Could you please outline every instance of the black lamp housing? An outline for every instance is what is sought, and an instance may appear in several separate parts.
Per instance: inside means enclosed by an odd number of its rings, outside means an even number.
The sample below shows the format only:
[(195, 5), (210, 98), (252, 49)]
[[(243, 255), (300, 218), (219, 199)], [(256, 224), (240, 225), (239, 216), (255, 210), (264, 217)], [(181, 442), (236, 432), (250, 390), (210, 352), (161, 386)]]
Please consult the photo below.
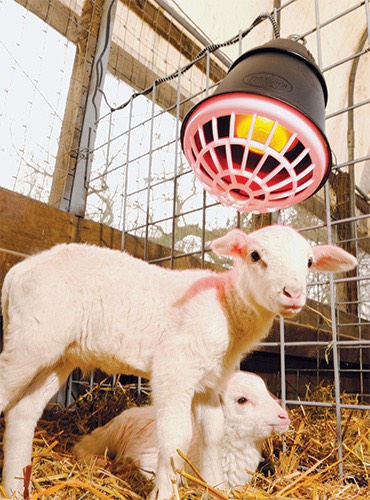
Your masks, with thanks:
[(311, 54), (301, 43), (288, 39), (276, 39), (243, 54), (233, 63), (224, 79), (218, 86), (214, 93), (192, 108), (183, 121), (181, 129), (181, 143), (185, 155), (204, 188), (226, 206), (233, 206), (240, 211), (259, 213), (270, 212), (296, 204), (311, 196), (323, 186), (330, 174), (332, 163), (330, 148), (325, 132), (325, 108), (328, 96), (325, 81)]

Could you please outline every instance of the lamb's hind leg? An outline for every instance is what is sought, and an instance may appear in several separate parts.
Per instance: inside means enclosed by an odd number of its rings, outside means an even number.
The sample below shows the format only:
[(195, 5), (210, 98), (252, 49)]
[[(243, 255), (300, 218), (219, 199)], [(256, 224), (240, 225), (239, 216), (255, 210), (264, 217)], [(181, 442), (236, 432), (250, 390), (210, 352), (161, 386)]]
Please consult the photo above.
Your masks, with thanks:
[(63, 384), (66, 380), (73, 367), (70, 363), (65, 362), (58, 365), (49, 371), (44, 370), (36, 377), (22, 398), (16, 402), (7, 409), (5, 417), (6, 423), (3, 446), (4, 450), (3, 485), (6, 492), (10, 495), (15, 491), (23, 493), (23, 468), (27, 465), (31, 463), (32, 451), (32, 445), (35, 427), (47, 403)]
[(64, 324), (51, 331), (49, 318), (38, 321), (28, 321), (26, 317), (18, 318), (15, 312), (14, 317), (6, 318), (4, 326), (4, 346), (0, 358), (0, 412), (5, 411), (29, 391), (30, 384), (35, 380), (39, 373), (47, 367), (50, 372), (59, 362), (63, 357), (68, 345), (71, 341), (63, 332)]

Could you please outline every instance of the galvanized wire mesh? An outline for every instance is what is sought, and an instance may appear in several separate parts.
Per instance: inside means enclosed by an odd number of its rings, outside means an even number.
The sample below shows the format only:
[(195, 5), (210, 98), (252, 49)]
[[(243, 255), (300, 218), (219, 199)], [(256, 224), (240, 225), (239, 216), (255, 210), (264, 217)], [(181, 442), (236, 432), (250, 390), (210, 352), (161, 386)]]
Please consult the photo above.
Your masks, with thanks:
[[(321, 274), (310, 277), (308, 306), (294, 322), (278, 321), (273, 333), (242, 366), (260, 372), (287, 405), (326, 405), (324, 401), (304, 401), (307, 385), (317, 386), (323, 381), (334, 384), (338, 440), (340, 445), (342, 404), (341, 395), (344, 391), (360, 395), (354, 409), (370, 409), (370, 283), (369, 200), (366, 182), (370, 159), (366, 124), (369, 113), (369, 46), (370, 20), (368, 0), (325, 4), (316, 0), (289, 0), (270, 10), (284, 37), (294, 33), (306, 42), (323, 72), (329, 89), (326, 130), (335, 162), (329, 183), (313, 198), (271, 216), (254, 216), (223, 207), (201, 189), (182, 153), (179, 138), (181, 120), (192, 105), (210, 93), (226, 72), (231, 59), (251, 46), (249, 37), (240, 40), (228, 54), (207, 52), (189, 71), (159, 85), (154, 84), (152, 91), (136, 98), (131, 96), (152, 86), (155, 81), (175, 72), (190, 62), (211, 40), (172, 2), (145, 0), (139, 3), (132, 0), (118, 1), (110, 17), (112, 33), (105, 77), (98, 86), (85, 79), (94, 66), (94, 57), (103, 2), (58, 2), (48, 0), (42, 13), (37, 7), (40, 3), (23, 1), (17, 7), (19, 38), (25, 45), (27, 25), (41, 22), (37, 67), (30, 55), (30, 68), (25, 67), (23, 48), (12, 47), (2, 35), (2, 46), (11, 67), (0, 101), (2, 108), (1, 126), (5, 127), (4, 117), (13, 114), (9, 143), (14, 145), (8, 155), (17, 156), (16, 167), (9, 171), (5, 186), (54, 205), (70, 209), (77, 159), (92, 160), (85, 172), (88, 196), (85, 216), (122, 230), (122, 250), (129, 234), (140, 238), (145, 259), (173, 268), (230, 264), (208, 252), (209, 241), (233, 227), (250, 230), (270, 222), (291, 224), (313, 243), (336, 243), (359, 257), (359, 267), (355, 272), (340, 276)], [(76, 139), (82, 126), (88, 90), (93, 98), (100, 97), (97, 121), (93, 119), (94, 139), (83, 147)], [(23, 104), (24, 116), (17, 121), (16, 102), (20, 92), (13, 83), (22, 76), (32, 92)], [(85, 382), (77, 372), (69, 382), (68, 399), (76, 397), (86, 385), (93, 385), (101, 375), (95, 375)], [(45, 110), (43, 140), (38, 135), (33, 139), (31, 131), (41, 126), (33, 123), (33, 114), (40, 121), (41, 109)], [(267, 23), (258, 27), (258, 43), (269, 40), (272, 28)], [(49, 95), (47, 71), (57, 74), (58, 88)], [(0, 2), (0, 24), (10, 4), (10, 0)], [(48, 47), (60, 47), (60, 57), (50, 57)], [(358, 30), (358, 37), (345, 37), (349, 30)], [(126, 101), (128, 106), (114, 110)], [(157, 244), (155, 258), (152, 245)]]

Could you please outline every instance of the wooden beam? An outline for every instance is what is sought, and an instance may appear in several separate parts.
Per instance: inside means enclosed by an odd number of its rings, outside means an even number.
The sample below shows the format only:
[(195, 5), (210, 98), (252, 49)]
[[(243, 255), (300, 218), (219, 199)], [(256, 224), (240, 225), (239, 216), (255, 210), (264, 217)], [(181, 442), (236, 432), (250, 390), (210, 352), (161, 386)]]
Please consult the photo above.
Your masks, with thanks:
[(324, 200), (317, 195), (315, 195), (305, 200), (300, 204), (302, 208), (303, 208), (315, 216), (319, 219), (324, 222), (326, 221), (326, 208)]
[(369, 215), (370, 213), (370, 203), (363, 198), (361, 197), (356, 193), (356, 198), (355, 196), (356, 202), (356, 206), (359, 211), (363, 214), (366, 215), (366, 214)]
[(79, 21), (79, 31), (76, 43), (76, 53), (74, 63), (63, 121), (55, 167), (49, 200), (50, 204), (57, 208), (61, 207), (68, 179), (74, 173), (80, 141), (82, 125), (85, 113), (85, 108), (96, 49), (97, 37), (99, 31), (101, 14), (104, 0), (85, 0), (81, 17)]
[(0, 247), (15, 252), (27, 255), (49, 248), (57, 243), (77, 241), (77, 226), (75, 218), (67, 213), (54, 209), (50, 206), (27, 197), (2, 188), (0, 188), (0, 210), (2, 221), (0, 228)]
[(17, 2), (61, 34), (74, 43), (78, 42), (82, 28), (81, 20), (74, 10), (70, 9), (65, 3), (59, 0), (16, 0)]
[[(46, 204), (0, 187), (0, 211), (2, 219), (0, 226), (0, 250), (6, 254), (2, 261), (7, 270), (15, 263), (22, 258), (49, 248), (60, 243), (71, 243), (76, 242), (93, 244), (114, 249), (121, 249), (122, 233), (118, 230), (96, 222), (75, 216)], [(139, 258), (144, 258), (144, 239), (125, 234), (125, 251)], [(170, 257), (170, 250), (156, 243), (150, 242), (148, 249), (148, 260), (154, 260)], [(177, 261), (177, 268), (201, 268), (201, 261), (189, 255)], [(162, 263), (165, 268), (170, 266), (169, 260)]]
[[(110, 72), (116, 77), (135, 89), (135, 91), (140, 92), (151, 86), (159, 76), (151, 70), (128, 52), (123, 49), (113, 42), (110, 51), (108, 67)], [(173, 116), (176, 112), (175, 106), (177, 95), (176, 80), (173, 82), (163, 82), (156, 90), (156, 103), (164, 109), (168, 109)], [(180, 112), (180, 119), (183, 119), (187, 113), (195, 103), (194, 99), (186, 101), (185, 95), (181, 94), (180, 100), (185, 103), (181, 105)]]
[[(330, 343), (332, 339), (331, 332), (325, 329), (316, 328), (306, 324), (299, 324), (292, 321), (284, 321), (284, 334), (286, 342), (301, 342), (301, 345), (293, 345), (285, 346), (284, 349), (286, 356), (292, 356), (305, 358), (325, 360), (326, 350), (327, 352), (327, 358), (331, 357)], [(341, 350), (341, 362), (358, 363), (358, 349)], [(267, 342), (280, 343), (280, 325), (279, 320), (275, 320), (272, 328), (266, 340)], [(267, 346), (265, 345), (258, 350), (269, 353), (280, 354), (280, 346)], [(327, 342), (327, 346), (318, 346), (307, 344), (310, 342), (318, 342)], [(369, 330), (364, 338), (370, 339)], [(345, 337), (346, 340), (354, 340), (351, 338)]]
[[(177, 24), (172, 22), (160, 8), (149, 0), (144, 2), (141, 0), (120, 0), (129, 8), (134, 12), (159, 35), (161, 36), (191, 62), (195, 57), (204, 47), (199, 45), (197, 41), (187, 35)], [(210, 79), (216, 83), (226, 75), (225, 67), (221, 65), (211, 58), (210, 61)], [(206, 73), (206, 58), (202, 58), (196, 65), (202, 72)]]
[(12, 267), (19, 262), (24, 259), (24, 255), (14, 252), (7, 251), (0, 248), (0, 286), (1, 288), (5, 277), (7, 273), (10, 269)]
[[(81, 44), (86, 37), (87, 25), (85, 21), (91, 19), (91, 26), (90, 31), (94, 32), (94, 15), (100, 15), (102, 1), (94, 1), (93, 3), (89, 0), (85, 2), (82, 16), (80, 16), (72, 9), (68, 7), (61, 0), (15, 0), (22, 5), (76, 45)], [(148, 1), (144, 2), (140, 0), (119, 0), (135, 13), (158, 34), (165, 39), (183, 55), (190, 60), (204, 48), (190, 37), (167, 17), (165, 13), (154, 4)], [(211, 58), (210, 65), (210, 79), (216, 82), (222, 79), (226, 75), (225, 67)], [(197, 67), (205, 73), (205, 58), (197, 63)], [(136, 75), (131, 74), (130, 85), (135, 86)], [(150, 85), (158, 76), (157, 74), (144, 88)], [(116, 71), (123, 73), (120, 68)], [(124, 47), (120, 47), (119, 50), (124, 50)], [(93, 16), (90, 14), (95, 11)]]
[[(196, 42), (167, 17), (165, 13), (154, 4), (148, 1), (144, 2), (127, 0), (122, 0), (121, 4), (131, 11), (154, 32), (156, 36), (163, 36), (170, 45), (180, 54), (190, 60), (204, 48)], [(149, 61), (132, 51), (130, 46), (125, 46), (112, 41), (109, 62), (109, 69), (112, 74), (132, 87), (135, 91), (140, 92), (152, 86), (153, 82), (164, 75), (156, 72), (148, 66)], [(156, 102), (164, 109), (168, 109), (170, 113), (176, 114), (174, 106), (177, 96), (177, 78), (172, 81), (165, 82), (156, 88)], [(210, 80), (216, 82), (224, 78), (226, 74), (226, 68), (211, 56), (210, 61)], [(180, 119), (184, 117), (197, 100), (187, 94), (185, 85), (181, 96)], [(197, 62), (196, 67), (202, 72), (206, 72), (206, 60), (204, 58)]]

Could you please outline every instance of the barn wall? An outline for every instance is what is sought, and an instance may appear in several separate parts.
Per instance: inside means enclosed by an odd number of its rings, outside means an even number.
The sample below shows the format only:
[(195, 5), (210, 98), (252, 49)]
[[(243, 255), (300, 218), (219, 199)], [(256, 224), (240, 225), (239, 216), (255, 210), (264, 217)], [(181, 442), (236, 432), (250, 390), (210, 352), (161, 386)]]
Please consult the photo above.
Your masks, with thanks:
[[(122, 233), (118, 230), (96, 222), (75, 216), (46, 204), (0, 187), (0, 211), (1, 215), (0, 234), (0, 288), (2, 285), (5, 275), (12, 266), (27, 256), (47, 249), (59, 243), (86, 243), (114, 249), (121, 249), (122, 241)], [(170, 250), (158, 244), (150, 242), (148, 246), (148, 256), (149, 260), (161, 261), (162, 265), (169, 267)], [(125, 251), (139, 258), (143, 258), (145, 249), (144, 240), (126, 233), (125, 238)], [(201, 268), (200, 260), (191, 256), (178, 259), (176, 268)]]

